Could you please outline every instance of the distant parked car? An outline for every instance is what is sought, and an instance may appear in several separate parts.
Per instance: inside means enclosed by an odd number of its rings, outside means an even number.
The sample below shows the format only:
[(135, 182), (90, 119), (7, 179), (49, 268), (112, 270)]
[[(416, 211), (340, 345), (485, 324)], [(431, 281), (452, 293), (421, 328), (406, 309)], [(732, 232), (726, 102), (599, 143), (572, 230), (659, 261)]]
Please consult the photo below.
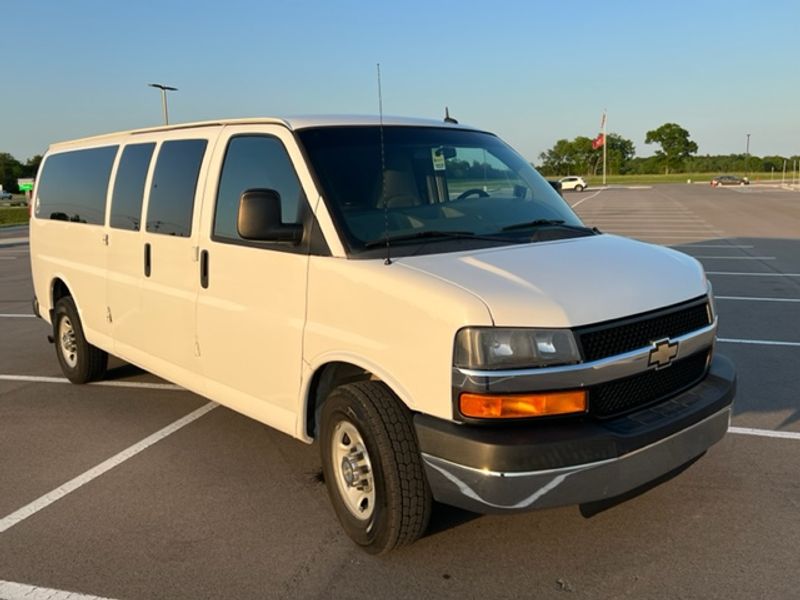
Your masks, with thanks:
[(582, 177), (574, 176), (569, 176), (560, 179), (561, 187), (564, 191), (570, 190), (574, 190), (580, 192), (588, 187), (585, 181)]
[(716, 177), (711, 180), (711, 186), (713, 187), (729, 185), (749, 185), (749, 180), (747, 177), (741, 178), (737, 176), (729, 175), (721, 175)]
[(0, 200), (10, 200), (14, 197), (13, 196), (10, 192), (4, 190), (0, 190)]

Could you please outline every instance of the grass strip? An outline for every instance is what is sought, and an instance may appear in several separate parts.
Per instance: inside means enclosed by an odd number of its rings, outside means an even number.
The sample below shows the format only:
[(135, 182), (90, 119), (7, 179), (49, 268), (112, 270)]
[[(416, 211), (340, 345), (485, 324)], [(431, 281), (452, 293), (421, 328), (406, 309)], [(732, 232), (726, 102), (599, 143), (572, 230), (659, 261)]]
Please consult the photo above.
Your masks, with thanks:
[(27, 207), (10, 207), (8, 208), (0, 208), (0, 226), (9, 225), (14, 225), (27, 224), (29, 220), (29, 212)]

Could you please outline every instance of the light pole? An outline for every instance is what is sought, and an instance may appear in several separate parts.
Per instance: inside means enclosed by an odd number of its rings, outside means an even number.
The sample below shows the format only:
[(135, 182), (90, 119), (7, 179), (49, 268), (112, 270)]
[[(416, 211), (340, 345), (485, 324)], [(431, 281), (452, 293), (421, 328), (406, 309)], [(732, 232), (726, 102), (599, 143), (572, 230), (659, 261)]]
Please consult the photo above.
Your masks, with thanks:
[(745, 167), (745, 178), (747, 179), (749, 176), (749, 171), (748, 167), (749, 161), (749, 151), (750, 133), (746, 133), (746, 144)]
[(168, 116), (167, 100), (166, 91), (178, 91), (178, 89), (174, 87), (167, 86), (162, 84), (155, 83), (151, 83), (147, 85), (150, 87), (157, 88), (161, 90), (162, 102), (162, 106), (164, 118), (164, 124), (169, 125)]

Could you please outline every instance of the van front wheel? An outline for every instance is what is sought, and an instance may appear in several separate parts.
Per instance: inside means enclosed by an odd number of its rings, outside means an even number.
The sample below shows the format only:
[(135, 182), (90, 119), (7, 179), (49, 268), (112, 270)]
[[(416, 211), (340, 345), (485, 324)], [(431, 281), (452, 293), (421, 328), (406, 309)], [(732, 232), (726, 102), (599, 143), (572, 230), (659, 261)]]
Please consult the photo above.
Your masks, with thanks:
[(67, 296), (56, 301), (54, 313), (54, 326), (56, 353), (63, 373), (72, 383), (81, 384), (100, 379), (106, 371), (108, 357), (107, 353), (88, 343), (84, 335), (77, 309), (71, 297)]
[(424, 533), (430, 516), (432, 500), (425, 476), (410, 413), (382, 382), (369, 381), (349, 384), (336, 388), (322, 407), (320, 445), (324, 477), (335, 512), (348, 536), (370, 553), (379, 554), (414, 541)]

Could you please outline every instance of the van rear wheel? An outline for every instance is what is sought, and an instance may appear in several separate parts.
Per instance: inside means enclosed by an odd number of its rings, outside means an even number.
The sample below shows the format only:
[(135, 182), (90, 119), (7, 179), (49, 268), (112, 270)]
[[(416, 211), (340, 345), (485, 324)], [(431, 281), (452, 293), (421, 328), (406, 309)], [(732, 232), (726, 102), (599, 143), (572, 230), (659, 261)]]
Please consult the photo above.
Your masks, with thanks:
[(69, 381), (76, 384), (82, 384), (102, 378), (106, 370), (108, 358), (107, 353), (88, 343), (84, 335), (82, 326), (77, 309), (71, 297), (67, 296), (56, 301), (54, 313), (54, 327), (56, 352), (62, 371)]
[(349, 384), (337, 388), (332, 392), (323, 406), (321, 415), (320, 444), (323, 471), (330, 498), (340, 523), (350, 538), (370, 553), (379, 554), (413, 542), (423, 534), (429, 521), (432, 502), (409, 411), (382, 382), (369, 381)]

